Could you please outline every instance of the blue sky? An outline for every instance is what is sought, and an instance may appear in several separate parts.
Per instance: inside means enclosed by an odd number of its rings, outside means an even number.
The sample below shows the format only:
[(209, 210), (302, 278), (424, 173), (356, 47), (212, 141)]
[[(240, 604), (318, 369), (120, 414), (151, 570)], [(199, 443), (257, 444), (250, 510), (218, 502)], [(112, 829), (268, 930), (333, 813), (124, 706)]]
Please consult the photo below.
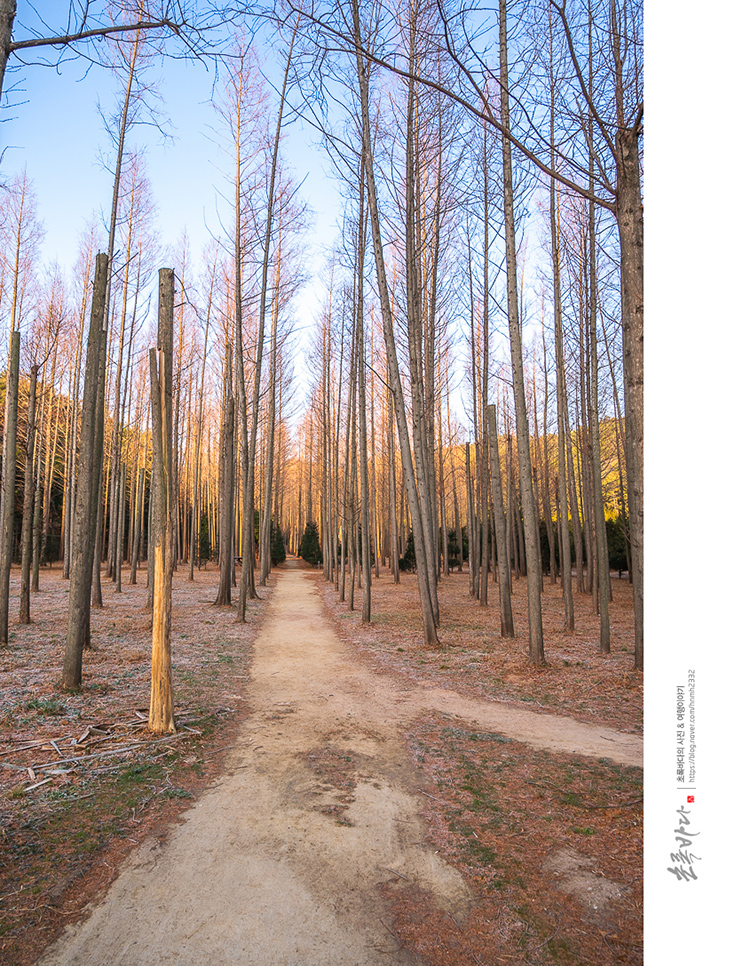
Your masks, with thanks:
[[(78, 60), (65, 63), (59, 71), (37, 65), (6, 75), (6, 90), (14, 83), (20, 88), (5, 98), (0, 127), (0, 143), (7, 148), (2, 167), (6, 175), (26, 167), (37, 191), (38, 213), (45, 225), (44, 260), (70, 268), (75, 258), (79, 233), (94, 211), (109, 212), (112, 178), (101, 162), (102, 154), (109, 156), (109, 143), (97, 105), (107, 109), (114, 104), (114, 77), (107, 71)], [(217, 119), (211, 104), (214, 76), (201, 62), (167, 59), (155, 73), (173, 138), (164, 141), (151, 127), (137, 127), (131, 135), (132, 143), (144, 144), (148, 174), (157, 208), (162, 245), (173, 245), (186, 227), (195, 258), (220, 223), (218, 211), (227, 218), (226, 204), (218, 193), (225, 190), (226, 157), (217, 148), (214, 136)], [(296, 120), (286, 128), (283, 152), (287, 165), (304, 184), (302, 190), (313, 215), (313, 232), (308, 247), (313, 281), (300, 298), (302, 321), (308, 321), (316, 313), (320, 289), (316, 280), (323, 265), (322, 250), (336, 239), (340, 200), (336, 182), (328, 173), (326, 155), (318, 148), (311, 130)], [(279, 82), (279, 66), (274, 62), (263, 65), (274, 86)], [(27, 4), (20, 0), (18, 17), (21, 21)], [(40, 8), (56, 5), (42, 2)]]

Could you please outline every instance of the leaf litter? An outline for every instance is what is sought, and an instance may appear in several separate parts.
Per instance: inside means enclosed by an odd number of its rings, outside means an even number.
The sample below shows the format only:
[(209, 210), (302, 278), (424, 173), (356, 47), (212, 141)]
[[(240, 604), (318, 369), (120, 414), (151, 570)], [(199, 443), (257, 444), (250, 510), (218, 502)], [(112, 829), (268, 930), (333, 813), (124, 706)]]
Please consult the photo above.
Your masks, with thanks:
[[(161, 740), (146, 733), (150, 629), (145, 587), (126, 587), (120, 596), (105, 586), (105, 609), (93, 612), (95, 650), (86, 653), (84, 687), (80, 695), (63, 695), (56, 686), (62, 655), (67, 592), (58, 572), (46, 571), (31, 627), (12, 626), (10, 650), (0, 654), (0, 765), (0, 810), (0, 843), (10, 858), (0, 874), (0, 953), (9, 966), (25, 966), (93, 896), (105, 891), (125, 855), (152, 830), (164, 839), (165, 829), (212, 779), (243, 715), (251, 646), (264, 605), (254, 601), (250, 626), (235, 625), (232, 610), (212, 608), (218, 573), (198, 573), (192, 586), (182, 574), (175, 578), (173, 661), (179, 731)], [(431, 844), (465, 877), (477, 898), (467, 918), (459, 921), (436, 907), (410, 883), (390, 883), (383, 888), (393, 914), (392, 931), (400, 943), (436, 966), (460, 966), (464, 963), (637, 963), (641, 962), (641, 773), (612, 763), (538, 751), (502, 736), (468, 731), (449, 715), (431, 715), (410, 726), (410, 753), (423, 774), (424, 818)], [(494, 587), (486, 610), (468, 597), (468, 575), (452, 575), (440, 586), (442, 650), (428, 650), (420, 642), (420, 614), (412, 576), (395, 586), (385, 577), (374, 581), (373, 624), (366, 628), (313, 573), (335, 625), (374, 670), (400, 676), (403, 690), (422, 682), (640, 734), (643, 676), (633, 670), (630, 585), (614, 580), (611, 656), (598, 654), (597, 620), (585, 595), (576, 595), (576, 633), (563, 630), (559, 589), (545, 583), (544, 605), (547, 667), (536, 669), (527, 664), (524, 582), (515, 582), (516, 639), (500, 639)], [(307, 763), (345, 798), (349, 791), (352, 763), (327, 745), (309, 750)], [(272, 720), (290, 711), (284, 706), (272, 708)]]
[[(407, 736), (412, 759), (423, 775), (423, 817), (429, 844), (462, 874), (476, 898), (467, 917), (459, 921), (436, 907), (428, 894), (399, 882), (384, 887), (399, 942), (431, 966), (498, 966), (502, 964), (638, 965), (643, 961), (642, 908), (643, 828), (642, 770), (580, 755), (541, 751), (503, 735), (475, 731), (451, 715), (425, 715), (411, 727)], [(565, 631), (560, 586), (545, 582), (542, 602), (547, 666), (538, 669), (528, 663), (526, 581), (514, 582), (515, 639), (501, 639), (497, 590), (490, 583), (488, 607), (482, 608), (468, 593), (468, 574), (450, 574), (439, 586), (441, 648), (424, 648), (414, 576), (404, 575), (396, 586), (389, 574), (373, 581), (372, 624), (359, 622), (360, 592), (355, 593), (355, 611), (348, 611), (333, 586), (320, 584), (326, 608), (340, 631), (374, 670), (400, 676), (404, 689), (422, 683), (636, 734), (642, 734), (643, 674), (634, 670), (632, 590), (628, 581), (614, 579), (611, 612), (612, 653), (604, 656), (599, 652), (600, 626), (589, 595), (575, 594), (576, 631)]]
[(120, 594), (103, 581), (103, 609), (92, 609), (92, 649), (85, 651), (81, 692), (64, 694), (58, 686), (63, 657), (69, 588), (57, 567), (42, 571), (40, 592), (31, 596), (31, 625), (16, 622), (19, 575), (14, 569), (11, 580), (11, 620), (9, 648), (0, 651), (0, 847), (6, 860), (0, 863), (0, 961), (11, 966), (25, 966), (114, 879), (119, 863), (149, 833), (161, 834), (220, 771), (224, 752), (247, 710), (241, 695), (248, 677), (253, 643), (271, 588), (260, 590), (262, 600), (249, 602), (246, 625), (236, 623), (235, 608), (214, 608), (218, 571), (196, 571), (192, 584), (182, 569), (174, 576), (172, 646), (177, 732), (163, 736), (152, 735), (147, 728), (150, 676), (151, 624), (144, 570), (133, 587), (125, 581)]

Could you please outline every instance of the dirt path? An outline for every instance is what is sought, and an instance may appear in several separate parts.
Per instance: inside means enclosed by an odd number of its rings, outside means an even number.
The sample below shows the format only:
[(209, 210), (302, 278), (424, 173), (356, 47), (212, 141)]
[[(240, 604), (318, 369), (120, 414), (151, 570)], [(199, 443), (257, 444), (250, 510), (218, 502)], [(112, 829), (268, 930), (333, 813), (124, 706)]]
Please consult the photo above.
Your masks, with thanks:
[(418, 814), (424, 800), (401, 736), (410, 719), (432, 709), (541, 747), (609, 758), (623, 764), (641, 764), (641, 738), (490, 702), (467, 699), (444, 689), (405, 686), (355, 660), (324, 617), (313, 583), (303, 572), (288, 571), (279, 576), (268, 619), (256, 643), (251, 684), (245, 697), (253, 709), (229, 758), (227, 771), (199, 800), (165, 842), (147, 841), (126, 863), (110, 891), (85, 921), (70, 928), (39, 962), (43, 966), (142, 966), (146, 964), (266, 966), (359, 966), (419, 963), (394, 938), (378, 887), (385, 883), (415, 883), (458, 919), (469, 907), (469, 892), (461, 877), (427, 846)]

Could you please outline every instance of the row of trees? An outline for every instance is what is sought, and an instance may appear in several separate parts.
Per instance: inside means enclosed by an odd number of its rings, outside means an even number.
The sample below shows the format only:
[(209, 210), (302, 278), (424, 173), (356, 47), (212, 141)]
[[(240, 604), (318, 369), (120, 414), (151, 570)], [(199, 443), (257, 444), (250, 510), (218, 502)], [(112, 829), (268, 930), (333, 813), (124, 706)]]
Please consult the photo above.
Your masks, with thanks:
[[(190, 580), (203, 543), (214, 544), (220, 565), (219, 604), (230, 603), (236, 556), (245, 562), (237, 610), (245, 620), (245, 599), (253, 594), (254, 525), (258, 533), (259, 508), (254, 506), (259, 471), (266, 466), (266, 524), (262, 534), (262, 581), (272, 558), (281, 559), (281, 539), (270, 508), (281, 504), (286, 444), (284, 415), (290, 396), (285, 341), (291, 322), (289, 306), (298, 283), (298, 258), (292, 247), (304, 215), (278, 155), (283, 105), (272, 119), (253, 52), (245, 52), (242, 34), (233, 41), (239, 52), (228, 62), (217, 104), (221, 140), (230, 148), (230, 215), (222, 218), (222, 234), (208, 245), (202, 269), (195, 278), (186, 237), (171, 254), (177, 270), (162, 269), (157, 300), (152, 285), (161, 256), (154, 220), (154, 202), (141, 153), (130, 143), (136, 123), (149, 119), (148, 26), (134, 20), (139, 4), (121, 13), (133, 27), (124, 43), (111, 42), (107, 59), (119, 80), (118, 108), (105, 119), (114, 155), (107, 231), (90, 220), (71, 285), (54, 269), (51, 284), (36, 259), (43, 230), (35, 210), (32, 184), (24, 171), (5, 183), (0, 210), (0, 310), (7, 321), (10, 353), (4, 397), (3, 534), (0, 572), (1, 644), (7, 644), (10, 564), (19, 555), (23, 577), (21, 620), (31, 619), (25, 576), (30, 559), (37, 590), (40, 560), (54, 552), (49, 542), (55, 523), (65, 576), (70, 581), (68, 630), (62, 684), (71, 690), (81, 685), (83, 652), (90, 642), (90, 606), (101, 607), (103, 571), (121, 593), (123, 561), (130, 561), (129, 580), (135, 583), (139, 560), (147, 554), (148, 605), (153, 611), (153, 685), (149, 726), (155, 730), (173, 730), (169, 652), (171, 573), (180, 562), (188, 562)], [(144, 345), (154, 331), (149, 309), (158, 301), (157, 351), (147, 363)], [(23, 466), (22, 510), (15, 475), (16, 464)], [(22, 519), (21, 549), (16, 546), (16, 518)]]
[[(340, 253), (349, 275), (341, 284), (338, 322), (329, 309), (321, 338), (322, 547), (326, 574), (334, 575), (337, 533), (348, 532), (348, 548), (355, 545), (355, 507), (359, 504), (362, 559), (367, 561), (371, 526), (365, 369), (382, 382), (387, 398), (380, 423), (389, 427), (389, 452), (397, 447), (413, 540), (426, 643), (438, 643), (438, 547), (444, 544), (443, 422), (448, 420), (449, 345), (455, 317), (461, 319), (466, 354), (467, 406), (474, 448), (466, 448), (466, 513), (470, 535), (473, 592), (485, 599), (489, 559), (488, 520), (493, 519), (503, 627), (509, 629), (507, 539), (511, 527), (509, 499), (519, 507), (526, 573), (532, 662), (543, 662), (539, 517), (561, 549), (576, 541), (579, 589), (583, 588), (583, 559), (601, 620), (601, 650), (610, 650), (610, 588), (605, 520), (605, 411), (613, 410), (623, 519), (628, 519), (636, 622), (636, 665), (642, 667), (643, 553), (643, 326), (640, 140), (642, 127), (640, 8), (629, 3), (499, 3), (497, 11), (422, 1), (414, 4), (286, 5), (301, 37), (297, 82), (303, 109), (319, 122), (351, 200)], [(498, 470), (496, 403), (501, 399), (513, 433), (518, 492), (505, 498)], [(537, 378), (530, 399), (526, 349), (529, 341), (542, 340), (542, 413), (538, 412)], [(566, 627), (574, 627), (571, 568), (562, 567)], [(557, 441), (557, 494), (552, 495), (548, 425)], [(376, 365), (366, 359), (365, 325), (371, 319), (369, 338), (381, 354)], [(369, 618), (369, 567), (363, 567), (364, 620)], [(337, 101), (338, 127), (320, 107)], [(493, 348), (500, 336), (508, 348), (507, 359)], [(576, 427), (581, 440), (580, 466), (574, 453)]]
[[(89, 639), (88, 604), (102, 605), (102, 573), (120, 593), (125, 560), (132, 582), (146, 553), (151, 607), (156, 584), (154, 547), (168, 519), (165, 579), (182, 562), (193, 580), (195, 563), (209, 546), (220, 564), (217, 604), (236, 603), (239, 620), (272, 566), (272, 540), (280, 533), (295, 553), (309, 523), (317, 522), (325, 576), (353, 601), (355, 579), (363, 585), (363, 620), (370, 620), (372, 577), (388, 564), (395, 580), (411, 536), (426, 642), (438, 645), (439, 583), (449, 576), (449, 533), (467, 535), (470, 593), (487, 607), (489, 574), (497, 581), (502, 634), (512, 634), (510, 582), (527, 579), (531, 661), (544, 661), (541, 608), (543, 572), (562, 583), (566, 627), (573, 629), (573, 592), (591, 592), (601, 620), (601, 649), (610, 649), (607, 513), (624, 525), (637, 619), (636, 665), (642, 665), (641, 199), (640, 195), (641, 59), (639, 8), (609, 0), (570, 7), (554, 0), (499, 4), (497, 14), (420, 0), (408, 4), (288, 5), (278, 24), (283, 64), (277, 100), (270, 104), (249, 34), (231, 33), (215, 104), (219, 139), (229, 158), (221, 231), (195, 266), (185, 237), (168, 253), (158, 251), (152, 188), (130, 134), (148, 109), (147, 67), (153, 56), (137, 5), (126, 10), (125, 43), (106, 40), (121, 96), (108, 125), (114, 157), (107, 229), (90, 221), (71, 284), (56, 270), (37, 272), (41, 228), (27, 174), (5, 181), (1, 209), (0, 314), (9, 337), (4, 420), (0, 627), (7, 642), (8, 581), (13, 554), (21, 559), (23, 618), (54, 533), (72, 589), (64, 685), (79, 687), (83, 648)], [(301, 283), (306, 212), (280, 151), (287, 112), (294, 102), (319, 128), (343, 190), (343, 222), (319, 325), (308, 346), (312, 383), (307, 410), (294, 430), (294, 304)], [(162, 259), (175, 266), (176, 292), (154, 367), (143, 352), (155, 300), (151, 288)], [(167, 467), (165, 496), (156, 496), (162, 466)]]

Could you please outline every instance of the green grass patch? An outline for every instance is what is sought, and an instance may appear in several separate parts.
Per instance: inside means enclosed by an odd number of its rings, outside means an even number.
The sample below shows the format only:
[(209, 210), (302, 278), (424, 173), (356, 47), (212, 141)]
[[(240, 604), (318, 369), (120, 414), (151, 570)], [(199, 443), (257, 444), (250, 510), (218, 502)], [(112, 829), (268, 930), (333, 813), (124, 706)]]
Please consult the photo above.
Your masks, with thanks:
[(170, 799), (192, 799), (193, 797), (192, 793), (182, 788), (171, 787), (173, 788), (166, 788), (160, 793), (160, 797)]
[(51, 698), (36, 698), (32, 699), (25, 704), (25, 710), (38, 712), (40, 714), (50, 716), (61, 716), (66, 714), (66, 705), (58, 698), (53, 697)]

